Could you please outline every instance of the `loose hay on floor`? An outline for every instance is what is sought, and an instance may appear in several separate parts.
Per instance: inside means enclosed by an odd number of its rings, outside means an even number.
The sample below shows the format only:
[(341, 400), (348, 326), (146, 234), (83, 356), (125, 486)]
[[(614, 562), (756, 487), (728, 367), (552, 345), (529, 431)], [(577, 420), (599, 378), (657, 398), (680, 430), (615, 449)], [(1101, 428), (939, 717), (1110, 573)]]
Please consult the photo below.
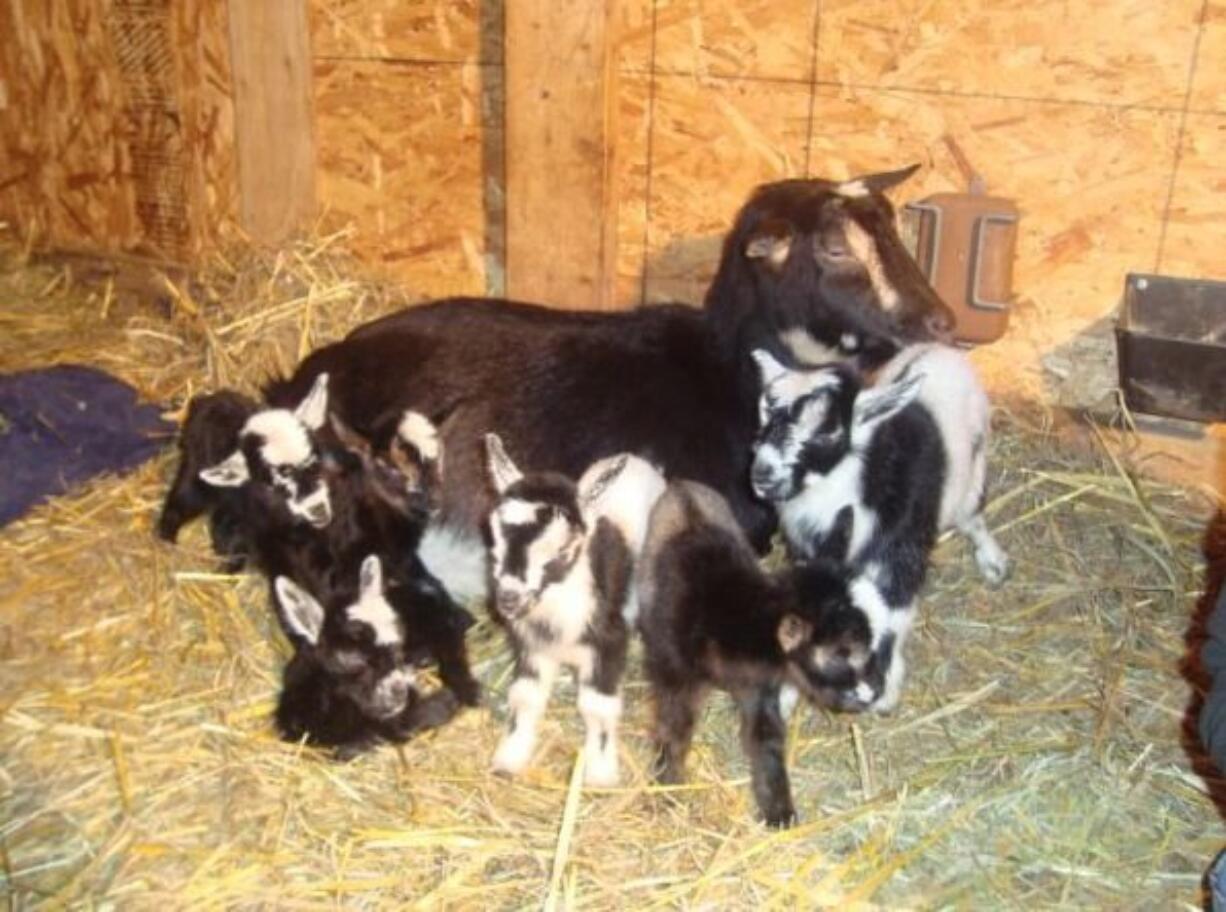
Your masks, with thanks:
[[(1000, 593), (984, 589), (961, 539), (943, 543), (909, 651), (911, 672), (902, 708), (890, 718), (840, 716), (803, 708), (792, 721), (791, 759), (800, 827), (776, 834), (756, 825), (731, 706), (714, 699), (698, 732), (687, 786), (662, 791), (649, 785), (646, 690), (635, 665), (628, 678), (624, 788), (593, 792), (576, 787), (574, 687), (562, 687), (545, 722), (537, 766), (517, 782), (490, 777), (485, 769), (499, 735), (510, 662), (498, 634), (484, 618), (471, 640), (489, 702), (436, 734), (341, 765), (277, 740), (268, 723), (286, 650), (257, 578), (219, 574), (198, 526), (175, 549), (155, 541), (151, 529), (171, 464), (169, 455), (125, 479), (103, 479), (0, 532), (0, 883), (16, 908), (48, 901), (140, 908), (207, 908), (260, 902), (287, 909), (342, 905), (462, 908), (785, 908), (824, 905), (1154, 908), (1199, 905), (1201, 872), (1226, 835), (1208, 792), (1222, 785), (1195, 771), (1183, 725), (1194, 688), (1183, 675), (1188, 628), (1205, 576), (1200, 544), (1211, 506), (1202, 495), (1129, 478), (1105, 453), (1064, 449), (1036, 412), (998, 414), (990, 521), (1014, 559), (1014, 576)], [(83, 286), (76, 267), (29, 265), (10, 255), (0, 273), (0, 371), (66, 360), (96, 364), (135, 384), (146, 396), (180, 406), (189, 394), (226, 383), (252, 390), (267, 371), (407, 300), (401, 292), (358, 279), (327, 241), (266, 256), (235, 252), (195, 279), (161, 278), (157, 306), (117, 293), (114, 276)]]

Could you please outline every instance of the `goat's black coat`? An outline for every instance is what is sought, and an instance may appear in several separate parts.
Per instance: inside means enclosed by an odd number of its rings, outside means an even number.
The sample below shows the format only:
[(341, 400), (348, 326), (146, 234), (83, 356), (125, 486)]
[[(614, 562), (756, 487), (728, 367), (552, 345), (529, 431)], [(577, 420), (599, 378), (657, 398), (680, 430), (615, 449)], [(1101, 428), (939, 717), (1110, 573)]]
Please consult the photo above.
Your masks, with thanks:
[[(777, 336), (788, 329), (804, 329), (825, 346), (837, 349), (845, 335), (855, 336), (857, 355), (872, 364), (886, 360), (902, 338), (930, 338), (948, 312), (908, 258), (893, 226), (889, 204), (877, 192), (857, 201), (839, 197), (828, 180), (784, 181), (759, 188), (739, 214), (726, 242), (704, 312), (672, 304), (616, 313), (567, 312), (502, 300), (450, 299), (401, 311), (358, 328), (343, 341), (314, 352), (291, 377), (270, 383), (265, 391), (272, 405), (300, 402), (318, 373), (329, 372), (332, 408), (364, 435), (409, 406), (431, 417), (451, 414), (444, 435), (448, 462), (443, 500), (444, 517), (476, 532), (492, 503), (485, 483), (481, 435), (494, 430), (526, 464), (575, 477), (599, 458), (630, 451), (661, 466), (667, 476), (695, 479), (721, 492), (757, 547), (764, 549), (774, 522), (771, 510), (753, 498), (748, 484), (749, 450), (756, 428), (757, 374), (749, 353), (762, 345), (791, 361)], [(846, 215), (872, 233), (904, 299), (896, 316), (877, 310), (866, 278), (825, 275), (813, 257), (815, 239), (827, 220)], [(746, 256), (746, 245), (754, 236), (783, 222), (794, 235), (790, 256), (780, 269)]]
[(200, 471), (222, 461), (236, 449), (243, 425), (261, 406), (254, 400), (230, 389), (211, 394), (198, 395), (191, 400), (179, 439), (180, 458), (176, 474), (165, 498), (158, 524), (158, 534), (164, 540), (174, 542), (182, 525), (208, 512), (212, 544), (215, 552), (227, 559), (232, 570), (241, 568), (247, 553), (245, 494), (241, 491), (212, 486), (200, 478)]
[[(672, 531), (658, 537), (649, 532), (642, 573), (651, 578), (651, 595), (642, 602), (638, 626), (644, 642), (645, 667), (656, 701), (657, 776), (664, 782), (680, 782), (698, 712), (709, 687), (730, 691), (740, 707), (743, 744), (751, 763), (753, 788), (758, 806), (768, 825), (786, 826), (795, 818), (785, 761), (786, 727), (779, 710), (779, 689), (788, 679), (797, 680), (808, 693), (823, 692), (840, 683), (818, 673), (807, 659), (813, 645), (839, 643), (856, 617), (848, 608), (845, 576), (829, 561), (797, 566), (777, 577), (764, 573), (744, 538), (699, 509), (696, 498), (711, 494), (690, 483), (673, 484), (656, 511), (670, 510), (679, 504), (683, 518)], [(790, 613), (810, 625), (806, 643), (792, 654), (785, 653), (779, 634), (781, 621)]]

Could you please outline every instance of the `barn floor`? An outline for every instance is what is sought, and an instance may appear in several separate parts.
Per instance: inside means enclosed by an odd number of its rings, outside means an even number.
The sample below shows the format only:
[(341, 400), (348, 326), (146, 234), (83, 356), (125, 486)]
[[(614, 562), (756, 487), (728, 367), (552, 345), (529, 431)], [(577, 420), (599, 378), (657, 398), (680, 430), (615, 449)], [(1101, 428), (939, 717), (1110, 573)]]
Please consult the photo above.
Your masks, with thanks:
[[(664, 792), (646, 778), (648, 709), (638, 668), (629, 674), (623, 788), (592, 793), (573, 788), (578, 721), (569, 686), (553, 702), (535, 770), (514, 783), (485, 772), (499, 733), (510, 660), (485, 620), (471, 640), (491, 708), (468, 712), (436, 735), (339, 765), (276, 739), (268, 722), (286, 649), (255, 577), (218, 575), (199, 526), (172, 549), (150, 532), (171, 464), (170, 454), (125, 479), (103, 479), (0, 532), (0, 883), (12, 909), (47, 903), (142, 908), (402, 906), (449, 908), (789, 908), (799, 906), (1197, 908), (1202, 903), (1201, 873), (1226, 836), (1210, 793), (1223, 788), (1194, 753), (1187, 721), (1195, 690), (1189, 647), (1207, 573), (1202, 552), (1214, 506), (1206, 495), (1130, 477), (1104, 448), (1065, 447), (1038, 408), (1003, 406), (998, 410), (991, 523), (1015, 561), (1014, 578), (998, 593), (981, 586), (963, 541), (943, 543), (909, 651), (911, 675), (902, 708), (890, 718), (851, 718), (803, 708), (794, 716), (791, 755), (800, 826), (777, 834), (755, 823), (730, 705), (715, 698), (699, 731), (689, 785)], [(220, 260), (198, 281), (154, 280), (157, 303), (121, 274), (83, 283), (81, 266), (31, 265), (10, 254), (0, 269), (0, 371), (68, 360), (98, 364), (167, 403), (227, 383), (251, 388), (268, 369), (403, 301), (398, 291), (369, 284), (319, 243), (263, 258), (247, 253)]]

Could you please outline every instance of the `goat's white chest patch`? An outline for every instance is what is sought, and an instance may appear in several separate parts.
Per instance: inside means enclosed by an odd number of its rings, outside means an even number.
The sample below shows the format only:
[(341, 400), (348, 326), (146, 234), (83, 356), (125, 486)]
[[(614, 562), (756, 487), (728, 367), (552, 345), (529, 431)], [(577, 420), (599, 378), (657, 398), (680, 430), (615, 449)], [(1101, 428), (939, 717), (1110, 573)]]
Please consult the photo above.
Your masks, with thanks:
[(393, 608), (382, 595), (373, 592), (364, 594), (348, 608), (348, 618), (352, 621), (364, 622), (374, 631), (376, 643), (380, 645), (395, 645), (402, 642), (402, 635), (398, 616)]
[(853, 561), (869, 540), (877, 525), (876, 514), (864, 506), (861, 489), (863, 468), (860, 460), (854, 457), (845, 459), (828, 475), (809, 474), (800, 493), (785, 503), (781, 511), (781, 520), (787, 540), (800, 552), (809, 553), (814, 538), (824, 538), (835, 526), (844, 508), (852, 509), (852, 528), (845, 560)]
[(269, 466), (295, 466), (306, 462), (312, 455), (312, 445), (306, 429), (291, 411), (281, 409), (265, 410), (252, 416), (246, 423), (243, 433), (257, 433), (265, 440), (260, 452), (262, 457)]

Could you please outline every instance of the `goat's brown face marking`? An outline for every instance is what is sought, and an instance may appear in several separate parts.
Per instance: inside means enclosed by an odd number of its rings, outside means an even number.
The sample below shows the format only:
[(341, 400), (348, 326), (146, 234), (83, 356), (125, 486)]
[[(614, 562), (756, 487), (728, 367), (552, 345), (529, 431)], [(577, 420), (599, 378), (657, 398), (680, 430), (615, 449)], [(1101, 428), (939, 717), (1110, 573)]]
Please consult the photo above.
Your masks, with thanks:
[(896, 310), (900, 302), (900, 295), (887, 276), (875, 239), (853, 217), (847, 217), (843, 223), (843, 232), (847, 246), (867, 275), (881, 308), (887, 312)]

